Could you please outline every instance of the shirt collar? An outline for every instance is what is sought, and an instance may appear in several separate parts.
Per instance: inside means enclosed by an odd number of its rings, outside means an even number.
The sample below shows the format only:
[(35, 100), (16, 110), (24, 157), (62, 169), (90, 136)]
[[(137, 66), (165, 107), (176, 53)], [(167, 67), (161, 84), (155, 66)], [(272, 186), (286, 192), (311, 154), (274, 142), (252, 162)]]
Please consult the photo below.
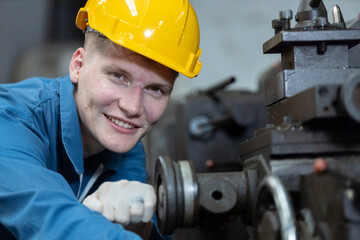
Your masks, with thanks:
[(60, 110), (61, 130), (62, 140), (65, 150), (77, 173), (80, 174), (84, 172), (83, 155), (83, 151), (81, 133), (77, 108), (73, 94), (74, 86), (70, 79), (69, 75), (60, 80)]
[(102, 161), (105, 168), (105, 169), (109, 170), (118, 171), (120, 167), (120, 163), (122, 160), (122, 154), (119, 154), (106, 150), (105, 149), (106, 153), (106, 157), (102, 159), (104, 160)]

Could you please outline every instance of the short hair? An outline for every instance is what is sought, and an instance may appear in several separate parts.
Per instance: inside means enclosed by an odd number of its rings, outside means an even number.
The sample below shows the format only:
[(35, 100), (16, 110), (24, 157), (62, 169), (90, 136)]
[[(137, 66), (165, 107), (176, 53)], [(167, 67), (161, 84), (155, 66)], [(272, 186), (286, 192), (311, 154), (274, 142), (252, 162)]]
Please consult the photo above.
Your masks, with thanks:
[[(108, 54), (113, 53), (114, 48), (119, 52), (126, 54), (139, 54), (135, 52), (113, 42), (105, 36), (102, 34), (94, 30), (91, 31), (85, 31), (84, 47), (87, 53), (91, 54), (94, 52), (99, 52)], [(175, 80), (179, 75), (180, 74), (176, 71), (171, 69), (173, 73), (173, 74)], [(146, 58), (145, 56), (142, 57)]]

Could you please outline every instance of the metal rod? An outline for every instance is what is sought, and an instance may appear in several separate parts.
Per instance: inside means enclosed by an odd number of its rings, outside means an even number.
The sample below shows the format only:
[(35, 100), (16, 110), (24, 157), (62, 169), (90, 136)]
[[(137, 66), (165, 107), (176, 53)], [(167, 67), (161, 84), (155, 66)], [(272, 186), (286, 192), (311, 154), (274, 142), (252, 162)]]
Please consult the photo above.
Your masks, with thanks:
[(333, 4), (332, 10), (333, 22), (336, 23), (345, 23), (340, 7), (336, 4), (334, 6)]
[(223, 89), (229, 85), (235, 82), (235, 77), (229, 77), (231, 78), (227, 79), (224, 81), (204, 91), (205, 94), (209, 94), (209, 95), (213, 94), (218, 91)]

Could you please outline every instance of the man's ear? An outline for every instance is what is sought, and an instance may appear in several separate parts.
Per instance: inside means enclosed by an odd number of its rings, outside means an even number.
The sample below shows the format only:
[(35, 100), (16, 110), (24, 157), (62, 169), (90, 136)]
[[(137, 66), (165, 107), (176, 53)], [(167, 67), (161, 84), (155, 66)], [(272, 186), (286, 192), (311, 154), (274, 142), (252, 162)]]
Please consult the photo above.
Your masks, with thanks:
[(75, 84), (77, 84), (79, 79), (80, 71), (83, 66), (83, 62), (85, 53), (85, 49), (83, 48), (78, 48), (74, 53), (70, 62), (69, 68), (69, 72), (71, 81)]

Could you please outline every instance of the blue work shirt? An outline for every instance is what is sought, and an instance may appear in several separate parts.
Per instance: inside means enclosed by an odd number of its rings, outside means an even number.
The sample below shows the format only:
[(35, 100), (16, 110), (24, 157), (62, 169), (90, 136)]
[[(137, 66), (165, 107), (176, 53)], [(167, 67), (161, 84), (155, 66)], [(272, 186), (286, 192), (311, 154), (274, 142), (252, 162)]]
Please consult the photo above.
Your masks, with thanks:
[[(49, 240), (59, 239), (63, 240), (70, 239), (107, 239), (141, 239), (135, 234), (125, 230), (121, 225), (112, 223), (98, 213), (92, 211), (80, 203), (79, 198), (86, 188), (92, 193), (102, 182), (124, 179), (146, 182), (145, 154), (140, 141), (128, 153), (118, 154), (106, 150), (84, 161), (81, 134), (77, 110), (73, 94), (73, 85), (68, 76), (56, 79), (33, 78), (14, 84), (0, 84), (0, 213), (0, 239), (40, 239)], [(90, 179), (94, 180), (94, 174), (99, 176), (91, 188), (88, 184)], [(100, 165), (103, 167), (100, 176), (98, 171)], [(152, 237), (161, 238), (159, 234), (152, 234)]]

